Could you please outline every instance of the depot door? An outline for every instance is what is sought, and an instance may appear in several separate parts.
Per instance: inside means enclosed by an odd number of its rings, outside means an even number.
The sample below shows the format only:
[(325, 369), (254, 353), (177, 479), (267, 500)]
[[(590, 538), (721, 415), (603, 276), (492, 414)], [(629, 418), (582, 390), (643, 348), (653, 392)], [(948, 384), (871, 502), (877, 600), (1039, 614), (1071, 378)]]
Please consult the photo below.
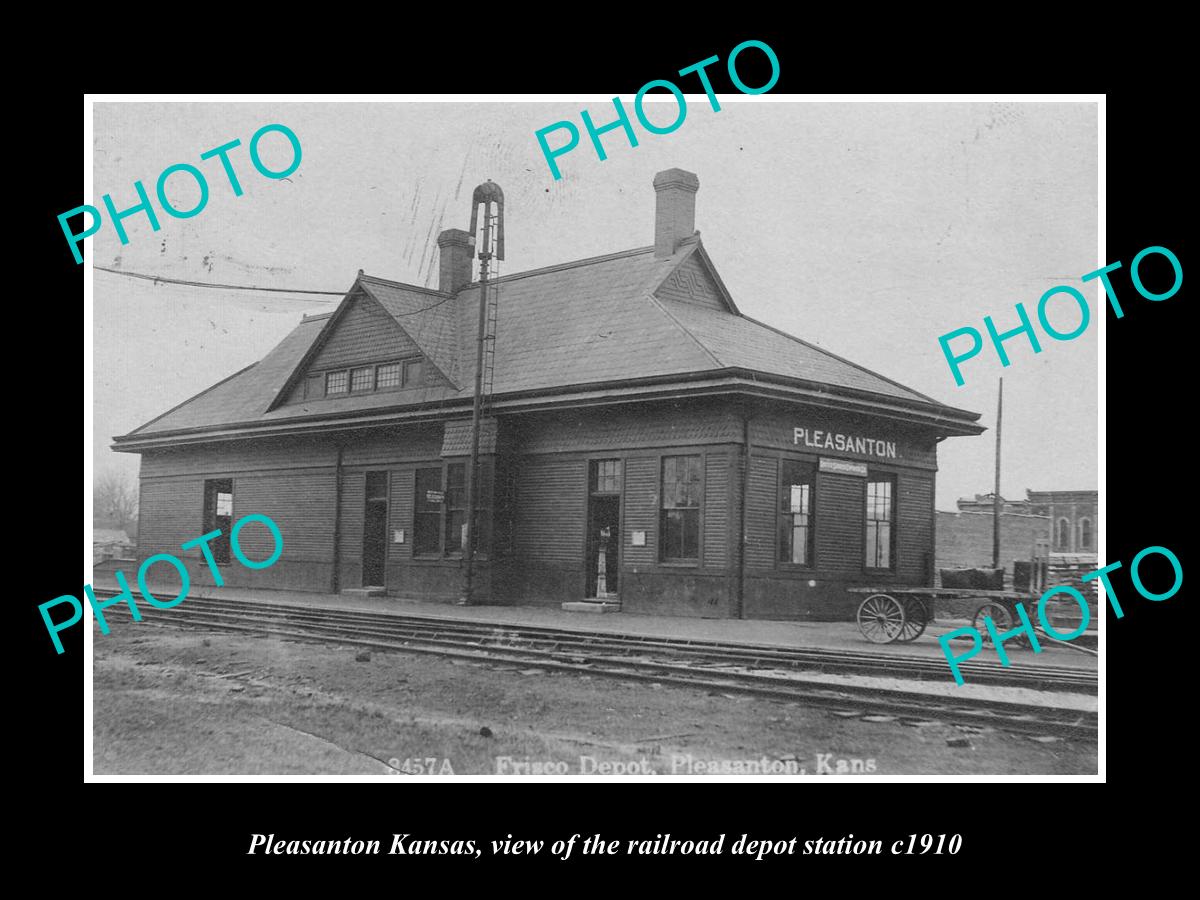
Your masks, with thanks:
[(622, 461), (617, 459), (607, 460), (594, 460), (590, 462), (586, 565), (586, 597), (602, 599), (615, 598), (619, 590), (620, 521), (622, 478)]
[(367, 472), (366, 477), (366, 491), (364, 515), (362, 570), (362, 587), (385, 587), (385, 571), (387, 540), (388, 507), (387, 494), (388, 476), (386, 472)]

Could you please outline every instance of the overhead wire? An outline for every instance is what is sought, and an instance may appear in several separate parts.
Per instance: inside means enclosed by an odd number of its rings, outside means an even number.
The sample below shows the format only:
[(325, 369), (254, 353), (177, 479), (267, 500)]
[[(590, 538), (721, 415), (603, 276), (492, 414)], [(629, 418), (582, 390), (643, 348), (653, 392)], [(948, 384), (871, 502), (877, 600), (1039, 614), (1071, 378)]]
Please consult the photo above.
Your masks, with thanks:
[[(151, 275), (106, 267), (96, 265), (95, 269), (113, 274), (159, 283), (202, 288), (283, 293), (322, 295), (345, 297), (346, 291), (327, 291), (303, 289), (269, 287), (192, 281), (157, 275)], [(416, 315), (434, 309), (453, 299), (453, 294), (427, 306), (414, 310), (394, 314), (394, 318)], [(313, 301), (299, 300), (296, 302), (321, 303), (330, 303), (333, 301)]]
[(324, 291), (288, 288), (283, 288), (203, 282), (171, 278), (166, 276), (150, 275), (122, 270), (101, 266), (93, 266), (98, 270), (114, 274), (160, 283), (184, 285), (192, 287), (288, 293), (299, 293), (338, 296), (345, 296), (345, 291)]

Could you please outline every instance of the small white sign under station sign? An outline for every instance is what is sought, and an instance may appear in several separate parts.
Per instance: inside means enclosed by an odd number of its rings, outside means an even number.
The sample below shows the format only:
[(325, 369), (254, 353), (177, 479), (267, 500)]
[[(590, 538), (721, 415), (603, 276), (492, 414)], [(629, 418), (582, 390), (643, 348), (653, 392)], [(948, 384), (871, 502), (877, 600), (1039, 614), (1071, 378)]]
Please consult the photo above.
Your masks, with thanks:
[(821, 457), (819, 461), (819, 468), (821, 472), (826, 472), (863, 477), (867, 476), (867, 465), (863, 463)]

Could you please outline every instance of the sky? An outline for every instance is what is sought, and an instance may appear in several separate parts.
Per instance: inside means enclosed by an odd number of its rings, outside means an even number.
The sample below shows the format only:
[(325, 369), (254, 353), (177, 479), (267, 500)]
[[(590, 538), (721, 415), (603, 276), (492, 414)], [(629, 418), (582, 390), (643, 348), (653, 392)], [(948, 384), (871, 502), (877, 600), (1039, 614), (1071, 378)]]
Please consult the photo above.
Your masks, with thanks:
[[(640, 144), (632, 148), (619, 129), (602, 137), (609, 158), (599, 161), (580, 122), (582, 108), (600, 125), (614, 118), (609, 99), (544, 102), (98, 103), (94, 106), (94, 197), (85, 200), (101, 209), (106, 192), (119, 211), (136, 204), (135, 180), (151, 194), (161, 171), (183, 161), (204, 171), (211, 191), (205, 209), (189, 219), (170, 218), (153, 199), (162, 226), (156, 233), (140, 212), (124, 220), (129, 244), (122, 245), (109, 222), (84, 244), (87, 264), (190, 281), (344, 293), (359, 272), (431, 287), (437, 280), (437, 235), (443, 228), (468, 228), (472, 188), (490, 178), (505, 190), (506, 274), (653, 244), (655, 172), (678, 166), (699, 175), (695, 225), (728, 290), (744, 312), (945, 403), (983, 414), (984, 436), (946, 439), (938, 447), (937, 509), (955, 509), (955, 499), (992, 490), (997, 378), (1004, 375), (1002, 494), (1021, 498), (1025, 491), (1097, 488), (1097, 282), (1082, 286), (1080, 276), (1109, 262), (1097, 257), (1097, 120), (1095, 103), (814, 103), (723, 96), (717, 113), (703, 96), (689, 97), (685, 122), (671, 134), (654, 136), (633, 122)], [(110, 451), (111, 436), (126, 433), (265, 355), (308, 313), (332, 310), (339, 297), (163, 285), (97, 270), (94, 274), (93, 470), (137, 473), (138, 456)], [(1001, 331), (1016, 326), (1019, 301), (1035, 322), (1038, 298), (1060, 283), (1081, 289), (1091, 304), (1093, 322), (1079, 338), (1059, 343), (1040, 333), (1040, 355), (1021, 337), (1006, 342), (1012, 365), (1003, 369), (990, 348), (963, 366), (965, 386), (956, 386), (937, 337), (991, 315)], [(286, 124), (302, 143), (302, 163), (286, 180), (265, 179), (251, 165), (247, 145), (260, 126)], [(563, 178), (554, 180), (534, 136), (538, 128), (569, 119), (583, 132), (579, 147), (558, 159)], [(229, 154), (245, 193), (235, 197), (217, 159), (200, 161), (200, 154), (235, 139), (242, 143)], [(281, 171), (292, 158), (286, 139), (270, 133), (260, 145), (264, 165)], [(168, 180), (167, 195), (179, 210), (195, 206), (199, 190), (185, 173)], [(1071, 331), (1080, 313), (1056, 300), (1048, 314), (1059, 331)], [(669, 123), (675, 106), (649, 108), (651, 121)]]

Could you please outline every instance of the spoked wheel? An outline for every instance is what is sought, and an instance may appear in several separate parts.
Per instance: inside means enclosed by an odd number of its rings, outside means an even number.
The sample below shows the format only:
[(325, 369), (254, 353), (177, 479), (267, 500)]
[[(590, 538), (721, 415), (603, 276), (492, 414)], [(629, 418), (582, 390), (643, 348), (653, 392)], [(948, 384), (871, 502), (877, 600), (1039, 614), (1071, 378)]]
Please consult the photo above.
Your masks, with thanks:
[(906, 598), (903, 602), (905, 617), (897, 642), (910, 642), (920, 636), (926, 628), (928, 617), (926, 606), (922, 600), (915, 598)]
[(857, 614), (857, 620), (861, 632), (871, 643), (884, 644), (896, 641), (904, 631), (907, 617), (903, 605), (896, 599), (884, 593), (870, 596), (860, 604)]
[[(981, 635), (985, 645), (990, 645), (992, 640), (984, 622), (984, 618), (991, 618), (995, 630), (1000, 633), (1008, 631), (1015, 627), (1017, 617), (1011, 608), (1005, 604), (992, 601), (988, 601), (981, 605), (974, 616), (973, 625)], [(1028, 639), (1024, 634), (1005, 643), (1010, 646), (1023, 647), (1028, 645)]]

